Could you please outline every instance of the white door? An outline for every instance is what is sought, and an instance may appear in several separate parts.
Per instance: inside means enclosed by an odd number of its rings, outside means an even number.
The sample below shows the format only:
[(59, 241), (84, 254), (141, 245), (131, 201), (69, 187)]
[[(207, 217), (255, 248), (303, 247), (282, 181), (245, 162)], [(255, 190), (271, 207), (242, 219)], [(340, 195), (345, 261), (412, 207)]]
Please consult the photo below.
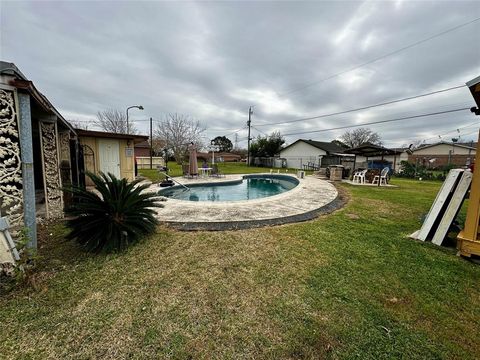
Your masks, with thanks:
[(120, 169), (119, 146), (119, 140), (113, 140), (99, 139), (99, 165), (100, 171), (106, 174), (111, 173), (119, 178), (120, 176)]

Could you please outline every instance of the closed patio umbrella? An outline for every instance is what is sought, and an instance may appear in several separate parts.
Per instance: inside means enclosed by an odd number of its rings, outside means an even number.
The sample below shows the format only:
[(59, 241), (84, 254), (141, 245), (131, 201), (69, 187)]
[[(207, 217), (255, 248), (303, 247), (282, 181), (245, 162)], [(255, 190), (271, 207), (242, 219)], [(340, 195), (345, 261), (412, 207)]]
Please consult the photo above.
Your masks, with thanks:
[(191, 176), (194, 175), (198, 175), (197, 153), (197, 148), (193, 142), (189, 145), (188, 149), (189, 151), (189, 173)]

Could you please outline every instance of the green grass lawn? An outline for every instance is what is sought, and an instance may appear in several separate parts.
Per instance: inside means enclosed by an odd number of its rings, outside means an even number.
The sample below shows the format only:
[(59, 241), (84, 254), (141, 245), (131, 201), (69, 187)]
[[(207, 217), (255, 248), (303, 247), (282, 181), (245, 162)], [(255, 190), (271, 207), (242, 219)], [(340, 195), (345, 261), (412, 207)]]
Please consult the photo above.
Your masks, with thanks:
[[(268, 172), (273, 168), (263, 167), (247, 166), (246, 163), (236, 162), (228, 162), (224, 163), (218, 163), (219, 171), (225, 174), (240, 174), (259, 173)], [(148, 178), (153, 182), (157, 182), (165, 177), (159, 173), (156, 169), (152, 170), (148, 169), (139, 169), (139, 174)], [(168, 162), (169, 171), (169, 175), (173, 177), (178, 176), (182, 176), (182, 170), (181, 165), (174, 162)], [(280, 172), (285, 173), (285, 171), (295, 174), (297, 170), (293, 169), (272, 169), (275, 171), (280, 170)], [(311, 171), (306, 173), (311, 174)]]
[(422, 217), (429, 208), (441, 183), (394, 179), (399, 188), (377, 188), (342, 185), (352, 199), (344, 209), (309, 222), (260, 229), (220, 232), (180, 232), (160, 226), (157, 233), (124, 253), (113, 255), (86, 255), (76, 245), (63, 240), (64, 230), (60, 224), (42, 228), (43, 239), (40, 253), (43, 257), (27, 285), (0, 297), (0, 354), (2, 359), (19, 358), (137, 359), (154, 358), (197, 359), (267, 358), (272, 359), (310, 358), (407, 359), (475, 359), (480, 353), (480, 266), (456, 256), (454, 249), (442, 248), (408, 239), (407, 235), (420, 227)]

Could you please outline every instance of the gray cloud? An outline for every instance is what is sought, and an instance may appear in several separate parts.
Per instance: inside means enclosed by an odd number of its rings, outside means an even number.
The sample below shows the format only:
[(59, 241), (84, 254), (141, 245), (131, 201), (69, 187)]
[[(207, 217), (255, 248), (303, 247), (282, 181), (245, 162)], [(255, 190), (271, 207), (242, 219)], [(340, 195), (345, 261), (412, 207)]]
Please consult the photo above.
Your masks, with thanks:
[[(320, 80), (480, 16), (480, 2), (417, 2), (409, 1), (382, 2), (360, 2), (117, 2), (1, 2), (1, 56), (3, 60), (15, 62), (22, 70), (67, 118), (85, 121), (94, 118), (97, 111), (112, 107), (122, 109), (133, 104), (143, 104), (145, 111), (131, 113), (141, 131), (147, 132), (147, 118), (161, 119), (166, 112), (178, 112), (188, 114), (204, 123), (209, 137), (225, 134), (245, 126), (249, 105), (255, 105), (253, 124), (266, 133), (276, 130), (288, 133), (319, 129), (474, 105), (467, 88), (413, 101), (354, 113), (299, 123), (263, 127), (258, 125), (300, 118), (372, 104), (462, 84), (480, 74), (480, 21), (368, 65), (325, 81)], [(471, 123), (477, 119), (466, 111), (447, 115), (372, 126), (389, 145), (400, 145), (417, 138), (428, 139)], [(341, 135), (342, 131), (288, 136), (289, 143), (299, 137), (323, 140), (330, 140)], [(473, 138), (473, 126), (460, 130), (466, 140)], [(239, 131), (239, 139), (246, 139), (246, 130)], [(254, 136), (260, 132), (253, 128)]]

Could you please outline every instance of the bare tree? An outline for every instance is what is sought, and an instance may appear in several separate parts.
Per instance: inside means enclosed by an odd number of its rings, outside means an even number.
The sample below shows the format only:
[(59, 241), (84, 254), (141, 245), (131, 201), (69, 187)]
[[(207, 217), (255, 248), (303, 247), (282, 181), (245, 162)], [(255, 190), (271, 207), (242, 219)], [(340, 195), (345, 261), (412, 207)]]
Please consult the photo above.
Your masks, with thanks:
[(88, 130), (88, 125), (89, 123), (85, 121), (81, 121), (77, 119), (71, 120), (73, 119), (67, 121), (74, 127), (74, 128), (84, 130)]
[(166, 142), (164, 139), (160, 138), (155, 134), (154, 135), (152, 143), (152, 149), (155, 156), (164, 156), (164, 151), (166, 147)]
[(408, 148), (411, 150), (417, 149), (425, 145), (425, 140), (421, 140), (415, 139), (417, 140), (413, 140), (408, 144), (403, 144), (402, 147), (404, 148)]
[(117, 109), (108, 109), (103, 111), (99, 111), (97, 114), (97, 119), (92, 123), (101, 128), (101, 129), (105, 131), (115, 133), (130, 134), (134, 134), (138, 131), (130, 120), (127, 128), (127, 122), (126, 113)]
[(201, 139), (201, 134), (205, 131), (205, 127), (202, 126), (199, 121), (195, 121), (186, 115), (174, 113), (176, 114), (167, 114), (164, 119), (158, 124), (155, 132), (156, 138), (165, 140), (166, 147), (172, 150), (177, 163), (181, 163), (186, 151), (188, 145), (192, 142), (196, 144), (200, 148), (202, 144)]
[(351, 148), (357, 147), (365, 143), (371, 143), (377, 145), (382, 145), (382, 143), (379, 134), (375, 132), (368, 128), (359, 128), (352, 130), (347, 130), (340, 138), (342, 142)]

